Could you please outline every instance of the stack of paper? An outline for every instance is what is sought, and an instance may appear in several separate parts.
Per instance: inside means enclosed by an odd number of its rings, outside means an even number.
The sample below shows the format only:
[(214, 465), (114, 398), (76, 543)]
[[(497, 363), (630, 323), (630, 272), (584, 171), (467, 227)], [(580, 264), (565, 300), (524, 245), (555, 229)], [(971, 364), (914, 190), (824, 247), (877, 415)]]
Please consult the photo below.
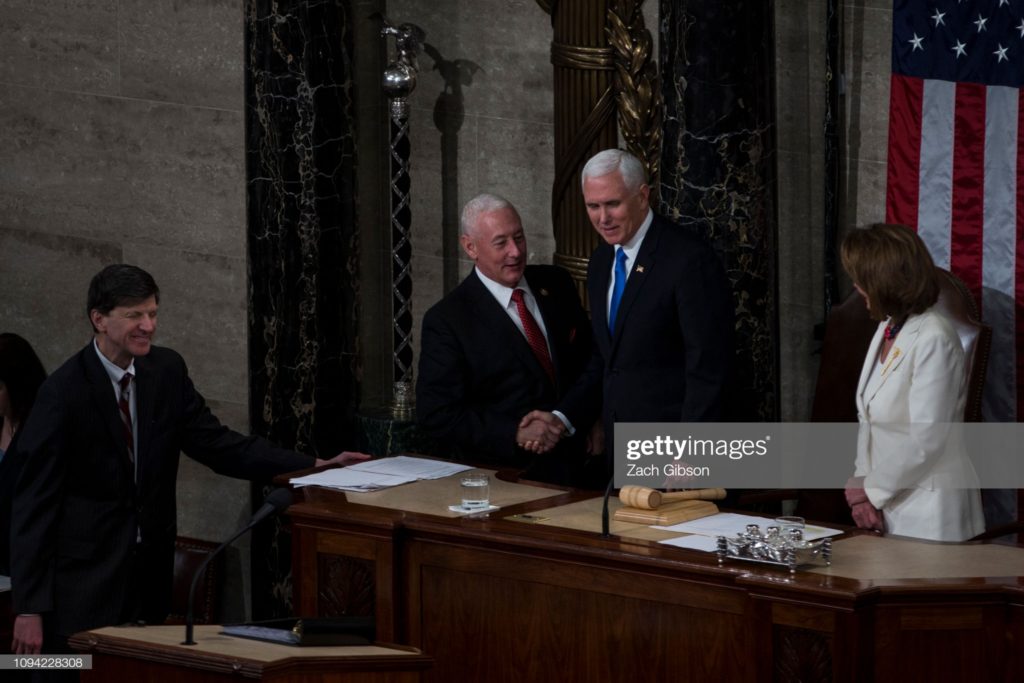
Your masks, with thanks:
[(295, 487), (317, 486), (355, 492), (370, 492), (412, 482), (421, 479), (437, 479), (474, 468), (464, 465), (408, 456), (398, 456), (367, 461), (343, 468), (336, 468), (301, 477), (291, 479), (290, 483)]

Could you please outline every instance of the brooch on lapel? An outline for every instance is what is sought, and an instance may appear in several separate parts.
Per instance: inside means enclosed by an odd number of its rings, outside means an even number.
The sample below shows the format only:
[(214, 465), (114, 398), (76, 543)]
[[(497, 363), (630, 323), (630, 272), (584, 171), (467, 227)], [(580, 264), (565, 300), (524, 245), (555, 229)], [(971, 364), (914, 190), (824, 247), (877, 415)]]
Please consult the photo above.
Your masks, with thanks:
[(548, 294), (549, 294), (547, 290), (543, 288), (540, 288), (539, 291), (540, 295), (543, 296), (548, 296)]
[(635, 269), (635, 272), (640, 273), (644, 273), (644, 266), (642, 265), (637, 265)]
[(892, 365), (901, 354), (901, 351), (899, 347), (893, 347), (890, 352), (889, 357), (882, 371), (883, 375), (887, 374), (889, 370)]

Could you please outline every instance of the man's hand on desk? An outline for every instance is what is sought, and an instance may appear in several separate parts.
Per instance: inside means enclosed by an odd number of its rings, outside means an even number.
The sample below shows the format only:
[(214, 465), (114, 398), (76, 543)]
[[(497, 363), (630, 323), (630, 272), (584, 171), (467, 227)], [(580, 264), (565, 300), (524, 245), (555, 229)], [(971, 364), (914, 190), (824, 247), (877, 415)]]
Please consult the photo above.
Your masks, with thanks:
[(523, 417), (517, 430), (516, 439), (518, 445), (526, 450), (540, 454), (552, 450), (566, 431), (565, 425), (556, 416), (549, 412), (535, 410)]
[(371, 455), (365, 453), (345, 451), (332, 458), (326, 460), (317, 458), (315, 464), (318, 467), (329, 465), (346, 465), (353, 464), (371, 459)]

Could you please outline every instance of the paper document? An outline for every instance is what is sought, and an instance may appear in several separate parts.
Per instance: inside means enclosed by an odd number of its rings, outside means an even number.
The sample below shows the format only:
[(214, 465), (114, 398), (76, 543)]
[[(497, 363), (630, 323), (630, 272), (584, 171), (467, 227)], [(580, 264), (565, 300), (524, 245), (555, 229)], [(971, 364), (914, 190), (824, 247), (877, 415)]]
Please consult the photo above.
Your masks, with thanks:
[(717, 538), (713, 537), (698, 535), (689, 535), (660, 541), (660, 543), (678, 547), (703, 551), (713, 552), (717, 550)]
[[(669, 526), (655, 527), (663, 530), (714, 537), (721, 536), (735, 536), (744, 532), (748, 524), (759, 524), (763, 533), (767, 526), (775, 525), (774, 519), (733, 513), (719, 513), (714, 515)], [(843, 531), (809, 524), (804, 529), (804, 540), (811, 541), (831, 536), (841, 535)]]
[(352, 467), (331, 469), (304, 476), (291, 479), (290, 483), (295, 487), (318, 486), (356, 492), (374, 491), (417, 481), (416, 477), (394, 475), (369, 472), (354, 471)]
[(407, 456), (397, 456), (366, 461), (358, 464), (341, 468), (335, 468), (304, 476), (291, 479), (290, 483), (295, 487), (316, 486), (354, 492), (369, 492), (413, 482), (422, 479), (437, 479), (474, 468), (465, 465)]
[(413, 477), (417, 479), (438, 479), (475, 468), (466, 465), (410, 456), (400, 455), (398, 456), (376, 459), (362, 462), (348, 467), (347, 469), (351, 470)]

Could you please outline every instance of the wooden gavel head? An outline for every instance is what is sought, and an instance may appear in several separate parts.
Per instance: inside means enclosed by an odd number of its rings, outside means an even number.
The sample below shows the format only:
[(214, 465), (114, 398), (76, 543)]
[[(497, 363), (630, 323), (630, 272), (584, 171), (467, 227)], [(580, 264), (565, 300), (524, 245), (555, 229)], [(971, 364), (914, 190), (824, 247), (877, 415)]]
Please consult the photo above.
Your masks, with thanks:
[(662, 494), (658, 491), (651, 488), (633, 485), (622, 486), (619, 495), (620, 499), (625, 506), (643, 509), (654, 510), (660, 506), (662, 501)]

